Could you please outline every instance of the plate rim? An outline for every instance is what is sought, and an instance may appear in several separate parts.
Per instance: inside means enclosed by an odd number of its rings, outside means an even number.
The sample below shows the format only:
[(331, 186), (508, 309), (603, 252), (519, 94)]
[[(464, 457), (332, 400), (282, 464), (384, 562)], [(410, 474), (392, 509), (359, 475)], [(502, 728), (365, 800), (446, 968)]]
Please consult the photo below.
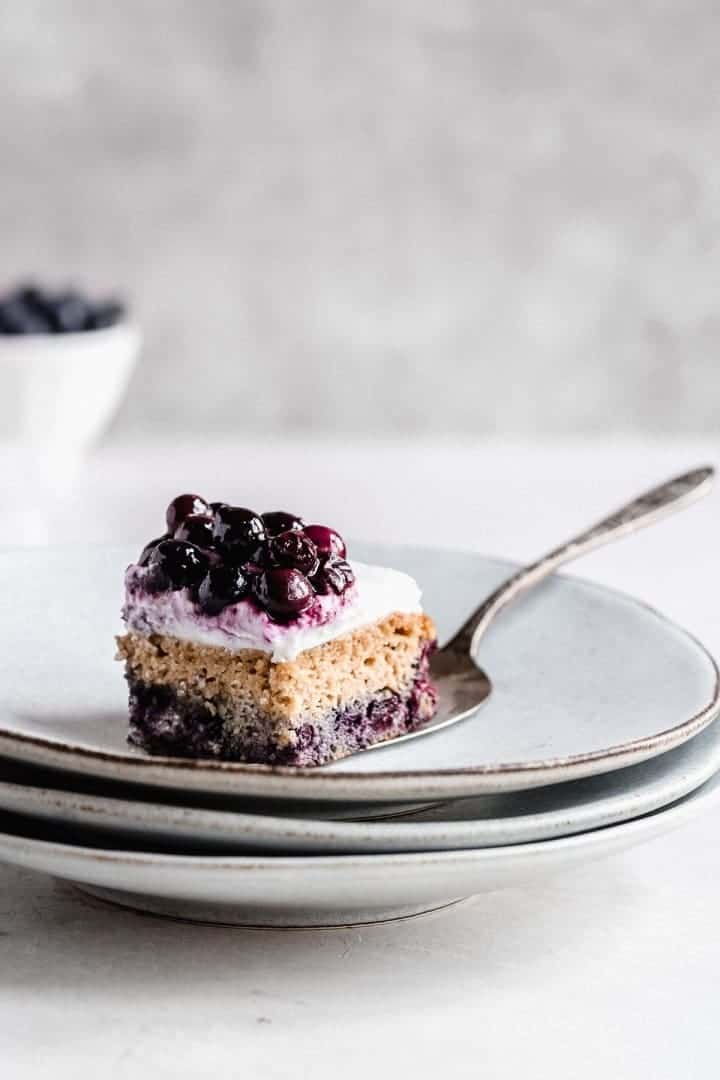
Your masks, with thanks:
[[(713, 688), (710, 701), (690, 717), (664, 730), (607, 748), (529, 762), (507, 762), (442, 769), (388, 770), (373, 773), (329, 772), (319, 769), (149, 755), (144, 756), (73, 745), (0, 726), (0, 752), (11, 759), (59, 768), (65, 771), (100, 776), (156, 787), (185, 788), (188, 776), (244, 780), (246, 787), (231, 789), (237, 794), (266, 794), (270, 797), (354, 801), (413, 797), (411, 791), (424, 798), (433, 782), (441, 785), (455, 781), (455, 788), (441, 787), (451, 798), (453, 793), (484, 792), (507, 790), (500, 782), (507, 777), (523, 777), (525, 781), (512, 790), (562, 782), (642, 762), (683, 744), (706, 728), (720, 712), (720, 668), (710, 651), (694, 634), (645, 601), (628, 592), (573, 574), (559, 573), (552, 576), (622, 600), (641, 609), (683, 637), (703, 655), (713, 675)], [(436, 548), (410, 544), (378, 544), (374, 546), (409, 551), (471, 556), (509, 571), (521, 565), (505, 558), (460, 548)], [(92, 545), (93, 549), (107, 552), (125, 550), (122, 545)], [(28, 548), (6, 548), (2, 554), (27, 554)], [(284, 782), (297, 789), (284, 796), (280, 793)], [(497, 777), (498, 785), (485, 784), (479, 789), (474, 784)], [(607, 760), (609, 768), (597, 771), (593, 766)], [(77, 550), (58, 544), (53, 550)]]

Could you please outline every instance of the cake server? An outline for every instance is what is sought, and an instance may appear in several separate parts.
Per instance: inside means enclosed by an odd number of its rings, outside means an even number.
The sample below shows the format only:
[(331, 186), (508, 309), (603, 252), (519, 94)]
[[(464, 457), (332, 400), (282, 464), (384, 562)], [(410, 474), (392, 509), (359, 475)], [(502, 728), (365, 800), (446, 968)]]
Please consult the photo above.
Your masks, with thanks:
[(358, 752), (363, 753), (434, 732), (468, 718), (492, 693), (492, 682), (477, 660), (480, 639), (496, 616), (513, 601), (543, 581), (559, 567), (606, 544), (631, 534), (689, 505), (708, 493), (712, 487), (715, 470), (711, 465), (687, 472), (651, 489), (508, 577), (485, 599), (448, 642), (431, 659), (431, 674), (438, 691), (438, 710), (432, 718), (412, 731), (383, 742), (376, 743)]

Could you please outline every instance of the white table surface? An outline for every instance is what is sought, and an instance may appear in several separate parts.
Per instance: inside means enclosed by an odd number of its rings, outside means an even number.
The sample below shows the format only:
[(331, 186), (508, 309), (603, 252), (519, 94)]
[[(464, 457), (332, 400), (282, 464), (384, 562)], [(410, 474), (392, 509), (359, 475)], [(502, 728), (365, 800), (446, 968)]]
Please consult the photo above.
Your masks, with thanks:
[[(109, 909), (44, 876), (0, 866), (0, 1075), (4, 1078), (246, 1077), (255, 1080), (282, 1078), (467, 1077), (587, 1080), (716, 1078), (720, 1051), (717, 992), (720, 970), (720, 821), (704, 817), (678, 832), (538, 888), (491, 893), (449, 911), (398, 924), (329, 932), (251, 932), (176, 924)], [(611, 445), (317, 446), (110, 448), (96, 454), (80, 478), (73, 504), (54, 516), (57, 542), (141, 540), (160, 531), (162, 506), (175, 492), (191, 489), (257, 506), (296, 508), (359, 537), (455, 545), (527, 559), (666, 474), (718, 457), (718, 444), (615, 442)], [(720, 615), (717, 592), (720, 533), (719, 495), (653, 530), (586, 558), (577, 572), (639, 595), (688, 627), (720, 655)]]

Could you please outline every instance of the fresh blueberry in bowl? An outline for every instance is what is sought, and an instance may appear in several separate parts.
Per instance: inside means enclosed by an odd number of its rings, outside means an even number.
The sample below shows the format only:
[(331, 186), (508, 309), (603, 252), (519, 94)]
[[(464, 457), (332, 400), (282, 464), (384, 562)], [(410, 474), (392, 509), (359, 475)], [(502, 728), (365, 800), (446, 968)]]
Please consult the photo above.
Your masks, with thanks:
[(42, 334), (72, 334), (101, 329), (108, 329), (122, 322), (126, 315), (125, 306), (116, 299), (94, 300), (78, 290), (68, 289), (57, 292), (32, 284), (19, 286), (0, 295), (0, 335), (24, 336)]
[(93, 311), (89, 314), (85, 329), (107, 329), (115, 325), (121, 321), (125, 314), (125, 310), (124, 305), (119, 301), (112, 300), (96, 304)]
[(44, 313), (33, 306), (24, 302), (19, 296), (11, 296), (0, 300), (0, 334), (18, 336), (47, 333), (51, 332), (51, 325)]
[(318, 553), (314, 543), (304, 532), (289, 530), (271, 538), (268, 544), (268, 554), (271, 563), (281, 567), (294, 568), (299, 570), (309, 577), (316, 573), (319, 567)]
[(60, 333), (80, 332), (88, 328), (88, 324), (92, 316), (92, 307), (80, 294), (73, 290), (69, 290), (47, 300), (45, 305), (47, 310), (53, 332)]
[(193, 544), (174, 539), (162, 540), (153, 550), (148, 560), (149, 584), (155, 591), (173, 591), (198, 585), (207, 572), (209, 565), (209, 557)]
[(314, 597), (314, 590), (307, 577), (300, 570), (284, 568), (267, 569), (258, 579), (255, 586), (258, 599), (270, 614), (282, 618), (300, 614), (312, 604)]

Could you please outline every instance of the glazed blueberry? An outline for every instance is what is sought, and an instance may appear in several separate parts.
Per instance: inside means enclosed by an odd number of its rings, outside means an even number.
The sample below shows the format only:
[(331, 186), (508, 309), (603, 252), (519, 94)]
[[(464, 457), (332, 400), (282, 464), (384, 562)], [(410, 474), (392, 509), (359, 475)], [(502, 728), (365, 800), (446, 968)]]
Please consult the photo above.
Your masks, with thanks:
[(330, 555), (345, 559), (347, 552), (345, 542), (338, 532), (326, 526), (314, 524), (306, 526), (304, 530), (306, 536), (312, 540), (319, 555)]
[(175, 532), (175, 539), (183, 540), (202, 548), (212, 548), (214, 540), (214, 521), (212, 516), (205, 514), (198, 514), (194, 513), (189, 515), (180, 523)]
[(287, 531), (301, 531), (303, 528), (303, 523), (301, 519), (295, 515), (280, 511), (275, 511), (262, 514), (262, 520), (268, 537), (274, 537)]
[(193, 494), (183, 494), (176, 497), (169, 505), (166, 512), (166, 522), (169, 533), (174, 534), (182, 522), (191, 515), (207, 515), (209, 508), (207, 502), (200, 496)]
[(197, 585), (205, 575), (208, 569), (209, 561), (206, 554), (190, 543), (174, 539), (161, 541), (150, 554), (148, 565), (151, 572), (151, 586), (158, 591), (172, 591)]
[(246, 508), (220, 504), (214, 512), (214, 539), (231, 553), (236, 549), (235, 554), (240, 555), (244, 561), (255, 559), (260, 552), (265, 538), (265, 530), (262, 519), (253, 511)]
[(198, 602), (202, 611), (208, 614), (217, 614), (229, 605), (239, 602), (250, 591), (250, 583), (242, 568), (224, 565), (218, 565), (211, 568), (203, 579), (198, 589)]
[(246, 575), (250, 578), (256, 577), (262, 574), (264, 570), (264, 567), (261, 563), (249, 560), (241, 564), (241, 568)]
[(146, 566), (154, 549), (162, 542), (170, 538), (169, 534), (166, 533), (159, 537), (152, 540), (145, 545), (137, 561), (137, 565), (142, 566)]
[(320, 567), (312, 579), (312, 583), (316, 592), (322, 595), (333, 593), (341, 596), (355, 581), (354, 573), (349, 563), (343, 559), (330, 556), (322, 559)]
[(308, 576), (315, 574), (319, 567), (318, 553), (314, 543), (303, 532), (293, 531), (288, 531), (270, 539), (268, 546), (268, 552), (271, 563), (283, 567), (298, 569)]
[(256, 583), (256, 594), (261, 603), (273, 616), (286, 617), (299, 614), (312, 604), (314, 591), (307, 577), (296, 569), (277, 568), (266, 570)]

